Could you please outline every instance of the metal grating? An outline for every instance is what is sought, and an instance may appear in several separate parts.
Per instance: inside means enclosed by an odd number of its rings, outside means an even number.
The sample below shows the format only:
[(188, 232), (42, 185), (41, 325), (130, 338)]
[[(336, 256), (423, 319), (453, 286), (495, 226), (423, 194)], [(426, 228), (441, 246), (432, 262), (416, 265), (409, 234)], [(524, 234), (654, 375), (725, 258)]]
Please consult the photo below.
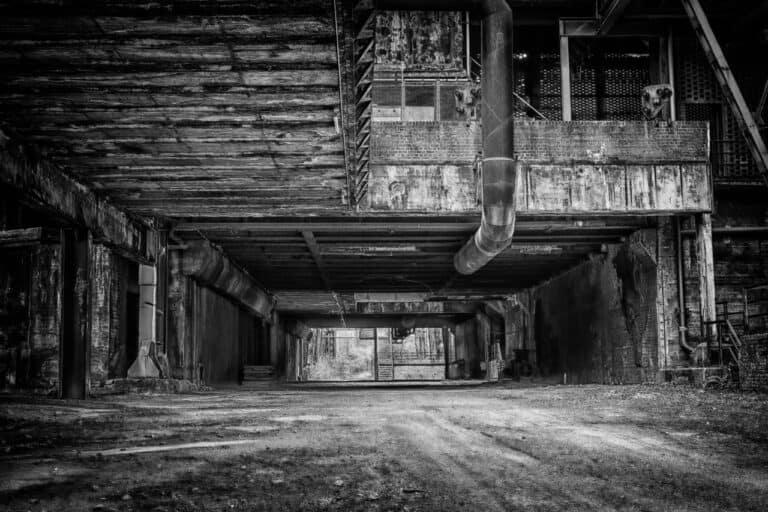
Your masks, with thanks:
[(435, 103), (435, 84), (421, 85), (412, 85), (406, 84), (405, 91), (405, 106), (408, 107), (412, 106), (419, 107), (434, 107)]
[(679, 43), (676, 55), (685, 57), (676, 59), (677, 65), (676, 76), (678, 80), (677, 86), (680, 91), (675, 91), (678, 97), (678, 101), (686, 103), (718, 103), (722, 101), (719, 86), (702, 51), (694, 41), (683, 41)]
[(650, 83), (650, 63), (648, 54), (632, 48), (619, 52), (606, 53), (600, 43), (590, 42), (588, 47), (582, 50), (582, 61), (573, 65), (572, 75), (572, 119), (577, 120), (641, 120), (640, 95), (643, 88)]
[(463, 88), (464, 84), (460, 86), (453, 84), (441, 84), (439, 91), (439, 119), (442, 121), (460, 121), (463, 117), (456, 109), (455, 91), (459, 88)]
[[(718, 181), (751, 182), (758, 181), (759, 173), (743, 136), (733, 115), (727, 105), (723, 100), (719, 85), (703, 52), (695, 41), (679, 41), (678, 54), (686, 57), (677, 59), (677, 74), (678, 80), (676, 93), (681, 104), (681, 118), (687, 120), (710, 121), (711, 132), (713, 175)], [(728, 55), (729, 61), (733, 61), (732, 69), (749, 104), (756, 104), (757, 88), (759, 70), (754, 66), (739, 66), (739, 55)]]

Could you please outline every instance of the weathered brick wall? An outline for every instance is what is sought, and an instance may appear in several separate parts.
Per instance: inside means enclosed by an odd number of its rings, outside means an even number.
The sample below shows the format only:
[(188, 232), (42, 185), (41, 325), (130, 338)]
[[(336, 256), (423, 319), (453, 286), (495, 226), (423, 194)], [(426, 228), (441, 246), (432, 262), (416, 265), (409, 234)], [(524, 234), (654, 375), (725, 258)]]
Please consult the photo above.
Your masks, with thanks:
[(598, 256), (533, 290), (536, 303), (534, 322), (538, 365), (543, 374), (562, 376), (565, 372), (569, 383), (633, 383), (654, 381), (657, 375), (658, 361), (656, 295), (656, 266), (651, 256), (655, 251), (652, 234), (638, 235), (622, 247), (612, 247), (607, 255)]
[(376, 164), (395, 163), (447, 163), (455, 165), (472, 163), (481, 149), (480, 138), (480, 127), (478, 123), (450, 122), (428, 122), (388, 123), (380, 122), (373, 124), (371, 142), (371, 162)]
[(740, 356), (739, 373), (741, 388), (747, 390), (768, 391), (768, 333), (763, 332), (755, 334), (747, 335), (742, 338), (742, 350)]
[[(762, 190), (753, 191), (720, 189), (715, 191), (715, 212), (713, 216), (713, 247), (715, 270), (716, 299), (718, 303), (728, 302), (729, 319), (738, 333), (743, 333), (743, 311), (744, 289), (751, 286), (768, 283), (768, 241), (764, 232), (718, 232), (719, 228), (736, 227), (740, 229), (755, 227), (759, 228), (768, 225), (768, 208), (762, 196)], [(695, 345), (702, 341), (699, 284), (695, 236), (686, 236), (683, 241), (686, 322), (689, 344)], [(756, 314), (768, 312), (768, 302), (750, 306), (750, 312)], [(695, 228), (692, 220), (686, 219), (682, 226), (689, 232)], [(724, 306), (719, 304), (718, 309), (722, 314)]]
[[(707, 124), (695, 122), (676, 122), (670, 125), (662, 124), (657, 127), (651, 123), (604, 121), (574, 122), (566, 123), (558, 121), (516, 121), (514, 136), (515, 155), (523, 162), (550, 163), (617, 163), (707, 162), (709, 154)], [(424, 122), (390, 123), (379, 122), (373, 125), (371, 147), (372, 163), (420, 162), (439, 163), (472, 163), (481, 149), (481, 128), (478, 123), (452, 122)]]

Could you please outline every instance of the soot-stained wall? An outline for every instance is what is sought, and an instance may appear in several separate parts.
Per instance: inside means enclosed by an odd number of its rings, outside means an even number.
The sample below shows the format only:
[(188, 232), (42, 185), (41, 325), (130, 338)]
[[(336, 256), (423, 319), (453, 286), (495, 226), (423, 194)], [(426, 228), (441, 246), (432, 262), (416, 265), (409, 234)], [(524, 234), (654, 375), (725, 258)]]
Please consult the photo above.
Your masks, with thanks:
[(657, 361), (656, 291), (656, 265), (649, 250), (638, 239), (618, 247), (611, 248), (608, 253), (594, 258), (534, 290), (535, 310), (534, 326), (539, 370), (545, 375), (567, 376), (568, 383), (634, 383), (650, 381), (656, 379)]
[(0, 253), (0, 388), (33, 390), (43, 392), (53, 392), (57, 390), (59, 375), (60, 296), (60, 255), (59, 246), (55, 244), (39, 244), (31, 247)]
[(173, 377), (209, 384), (235, 383), (240, 380), (245, 351), (244, 344), (259, 339), (255, 331), (261, 324), (259, 319), (247, 312), (231, 300), (181, 274), (178, 257), (172, 254), (168, 304), (169, 313), (167, 345), (169, 364)]

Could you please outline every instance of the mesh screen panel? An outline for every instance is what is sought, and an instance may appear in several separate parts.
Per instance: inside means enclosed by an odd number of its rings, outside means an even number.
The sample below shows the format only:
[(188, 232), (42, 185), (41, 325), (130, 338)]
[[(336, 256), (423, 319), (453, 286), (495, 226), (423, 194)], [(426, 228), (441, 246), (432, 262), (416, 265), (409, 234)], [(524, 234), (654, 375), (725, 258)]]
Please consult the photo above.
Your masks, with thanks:
[[(713, 172), (716, 179), (727, 181), (755, 181), (760, 175), (736, 120), (723, 98), (719, 85), (703, 52), (695, 40), (679, 41), (676, 64), (678, 81), (676, 93), (681, 103), (681, 118), (687, 120), (710, 121), (711, 130)], [(766, 66), (755, 65), (755, 61), (750, 60), (750, 56), (732, 52), (726, 56), (749, 106), (756, 105), (761, 72), (765, 73)], [(748, 66), (743, 64), (745, 59), (749, 60)]]
[(401, 84), (398, 82), (375, 82), (372, 89), (372, 100), (375, 105), (386, 106), (401, 106)]
[(423, 107), (435, 105), (435, 87), (433, 84), (425, 85), (416, 85), (406, 84), (405, 89), (405, 103), (406, 107), (413, 106)]
[(440, 87), (439, 92), (440, 97), (439, 100), (440, 104), (439, 115), (439, 119), (443, 121), (456, 121), (463, 120), (463, 116), (456, 109), (456, 102), (454, 94), (458, 88), (463, 88), (465, 84), (456, 85), (443, 83)]

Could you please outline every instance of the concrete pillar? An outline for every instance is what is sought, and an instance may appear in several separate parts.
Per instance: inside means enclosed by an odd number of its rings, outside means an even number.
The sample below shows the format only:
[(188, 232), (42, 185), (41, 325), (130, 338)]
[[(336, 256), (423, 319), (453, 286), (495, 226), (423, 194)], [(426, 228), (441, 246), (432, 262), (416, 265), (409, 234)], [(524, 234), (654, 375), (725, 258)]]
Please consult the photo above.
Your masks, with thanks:
[[(715, 322), (717, 318), (716, 309), (715, 274), (712, 241), (712, 227), (710, 214), (697, 214), (696, 219), (696, 240), (700, 294), (701, 331), (704, 341), (715, 342), (717, 334), (717, 324), (708, 322)], [(709, 355), (707, 352), (705, 362), (708, 362)]]
[(85, 230), (79, 229), (64, 229), (61, 236), (62, 256), (62, 286), (60, 372), (61, 381), (60, 394), (62, 398), (84, 399), (87, 395), (89, 370), (88, 365), (90, 341), (89, 282), (89, 248), (91, 244), (91, 234)]
[(157, 274), (155, 266), (139, 265), (139, 299), (140, 303), (139, 314), (139, 353), (136, 360), (128, 370), (128, 376), (135, 378), (155, 378), (160, 377), (160, 370), (153, 359), (156, 328), (156, 296)]

